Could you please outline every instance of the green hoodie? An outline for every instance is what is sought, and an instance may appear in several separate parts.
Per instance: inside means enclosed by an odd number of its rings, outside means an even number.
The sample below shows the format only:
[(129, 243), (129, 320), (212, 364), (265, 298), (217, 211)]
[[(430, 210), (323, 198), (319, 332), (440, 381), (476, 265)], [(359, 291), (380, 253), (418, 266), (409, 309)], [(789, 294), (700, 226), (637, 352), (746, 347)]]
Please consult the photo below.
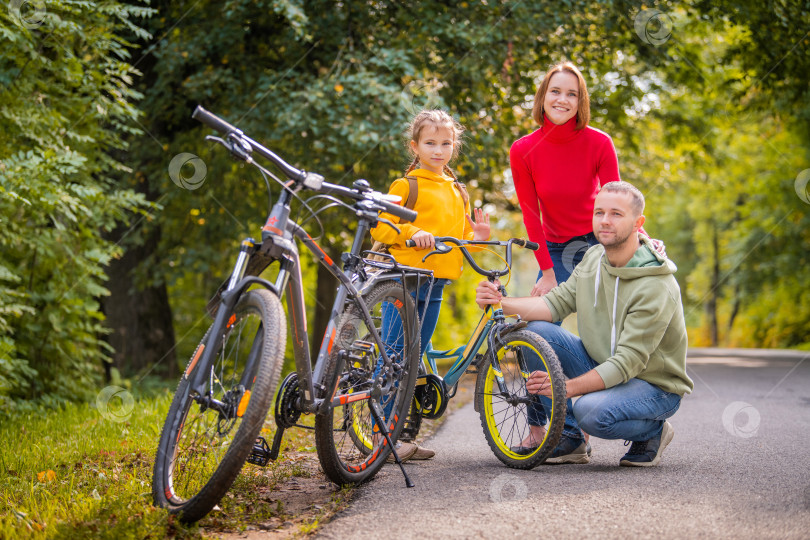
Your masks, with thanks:
[(595, 368), (608, 388), (638, 378), (651, 383), (666, 391), (680, 395), (691, 392), (693, 385), (685, 370), (687, 343), (687, 337), (679, 286), (673, 275), (676, 270), (675, 263), (651, 249), (647, 238), (641, 236), (642, 244), (628, 263), (622, 267), (614, 267), (608, 261), (603, 246), (597, 245), (590, 248), (569, 279), (543, 297), (550, 309), (554, 321), (560, 321), (573, 311), (577, 313), (578, 331), (587, 352), (599, 365)]

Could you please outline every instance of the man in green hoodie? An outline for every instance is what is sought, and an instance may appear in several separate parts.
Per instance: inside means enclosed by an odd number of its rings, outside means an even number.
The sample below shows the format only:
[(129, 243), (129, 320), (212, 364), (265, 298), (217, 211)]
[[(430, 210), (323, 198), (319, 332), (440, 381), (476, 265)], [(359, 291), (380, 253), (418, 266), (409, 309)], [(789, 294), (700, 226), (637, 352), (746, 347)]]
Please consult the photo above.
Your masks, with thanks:
[[(687, 338), (679, 286), (673, 275), (676, 269), (673, 262), (653, 249), (648, 238), (637, 233), (644, 223), (644, 198), (640, 191), (627, 182), (610, 182), (602, 187), (594, 202), (593, 229), (599, 244), (590, 248), (569, 279), (542, 297), (509, 298), (501, 295), (496, 285), (483, 280), (476, 289), (478, 306), (501, 303), (505, 314), (516, 314), (530, 322), (528, 328), (543, 337), (554, 348), (567, 378), (568, 411), (562, 438), (546, 463), (588, 463), (590, 459), (583, 431), (603, 439), (623, 439), (633, 443), (620, 461), (621, 466), (656, 466), (673, 436), (672, 425), (665, 420), (676, 412), (685, 393), (690, 393), (694, 385), (685, 372)], [(528, 358), (532, 372), (526, 384), (528, 392), (541, 395), (540, 402), (528, 408), (529, 433), (519, 445), (511, 449), (517, 453), (531, 453), (544, 436), (550, 392), (547, 376), (538, 357), (532, 353)], [(576, 312), (579, 337), (553, 324)], [(572, 406), (571, 398), (581, 396)]]

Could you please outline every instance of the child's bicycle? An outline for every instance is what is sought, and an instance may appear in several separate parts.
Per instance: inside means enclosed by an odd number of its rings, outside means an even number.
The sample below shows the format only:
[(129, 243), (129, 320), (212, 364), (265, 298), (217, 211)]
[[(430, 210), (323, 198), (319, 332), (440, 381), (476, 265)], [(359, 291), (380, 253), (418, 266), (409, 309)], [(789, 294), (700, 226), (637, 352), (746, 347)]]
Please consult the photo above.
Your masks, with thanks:
[[(246, 461), (263, 466), (278, 457), (284, 430), (296, 425), (301, 414), (314, 414), (316, 448), (323, 470), (332, 481), (341, 485), (367, 481), (385, 463), (402, 428), (412, 400), (420, 351), (417, 310), (404, 283), (431, 273), (400, 266), (374, 274), (374, 279), (362, 280), (364, 260), (359, 256), (370, 227), (382, 221), (377, 215), (382, 211), (413, 221), (417, 214), (371, 188), (366, 180), (356, 180), (351, 188), (325, 182), (322, 176), (297, 169), (220, 118), (198, 106), (192, 117), (222, 133), (223, 137), (205, 137), (227, 147), (233, 156), (259, 168), (266, 181), (269, 175), (282, 186), (261, 232), (261, 243), (250, 238), (243, 240), (230, 278), (219, 290), (208, 308), (214, 319), (183, 373), (163, 427), (155, 459), (152, 490), (155, 503), (180, 516), (181, 521), (192, 522), (204, 517), (229, 489)], [(337, 206), (349, 209), (358, 223), (350, 251), (342, 255), (342, 270), (290, 216), (291, 202), (305, 189), (330, 202), (326, 208)], [(317, 355), (310, 354), (297, 239), (340, 281), (330, 318)], [(280, 295), (287, 294), (296, 369), (279, 387), (275, 408), (276, 432), (271, 446), (260, 436), (278, 381), (285, 351), (287, 329)], [(399, 334), (386, 339), (399, 343), (398, 349), (385, 345), (378, 331), (382, 310), (401, 319)], [(289, 179), (283, 182), (253, 160), (257, 156), (269, 160)], [(368, 434), (377, 430), (373, 447), (358, 449), (357, 434)], [(259, 276), (273, 263), (279, 263), (273, 282)], [(302, 205), (316, 214), (305, 200)]]
[[(400, 436), (400, 440), (413, 440), (419, 430), (422, 418), (436, 418), (444, 414), (449, 399), (455, 396), (460, 378), (466, 373), (477, 374), (473, 407), (479, 414), (485, 436), (494, 454), (506, 465), (513, 468), (530, 469), (547, 459), (558, 443), (563, 429), (566, 413), (566, 393), (565, 378), (557, 356), (547, 342), (535, 333), (525, 329), (526, 321), (507, 322), (500, 304), (487, 308), (465, 345), (449, 350), (436, 351), (429, 343), (423, 359), (419, 359), (419, 375), (413, 402), (406, 425)], [(424, 257), (460, 248), (471, 267), (491, 282), (511, 271), (512, 248), (514, 244), (534, 250), (539, 249), (536, 243), (514, 238), (507, 241), (467, 241), (449, 237), (435, 237), (435, 249)], [(542, 398), (527, 393), (525, 384), (529, 374), (525, 355), (529, 352), (538, 355), (548, 375), (552, 391), (552, 398), (544, 398), (549, 411), (545, 435), (539, 446), (531, 451), (514, 451), (528, 434), (528, 405)], [(487, 245), (506, 246), (506, 267), (500, 270), (483, 270), (475, 261), (464, 246), (483, 246)], [(443, 377), (439, 375), (437, 364), (439, 359), (455, 359)], [(488, 347), (485, 353), (478, 352), (485, 343)], [(405, 245), (412, 247), (410, 239)], [(506, 294), (503, 285), (500, 292)]]

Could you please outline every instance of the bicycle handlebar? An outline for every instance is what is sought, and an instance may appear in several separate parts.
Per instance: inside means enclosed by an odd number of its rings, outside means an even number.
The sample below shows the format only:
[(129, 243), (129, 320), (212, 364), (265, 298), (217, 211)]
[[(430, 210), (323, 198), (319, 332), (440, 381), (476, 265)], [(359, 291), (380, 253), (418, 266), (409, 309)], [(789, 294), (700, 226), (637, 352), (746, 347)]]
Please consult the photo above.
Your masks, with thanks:
[[(473, 269), (481, 275), (494, 278), (508, 273), (511, 267), (512, 253), (512, 245), (517, 245), (521, 247), (535, 251), (539, 248), (539, 244), (520, 238), (512, 238), (507, 241), (487, 241), (461, 240), (454, 237), (434, 237), (435, 249), (423, 258), (423, 262), (430, 256), (436, 254), (443, 254), (449, 252), (452, 248), (446, 245), (446, 243), (452, 243), (459, 247), (465, 258)], [(506, 246), (506, 268), (502, 270), (484, 270), (476, 263), (465, 246), (467, 245), (493, 245)], [(415, 242), (408, 238), (405, 243), (406, 247), (415, 247)]]
[(375, 201), (379, 204), (385, 208), (385, 211), (402, 219), (411, 222), (415, 221), (418, 215), (417, 212), (401, 206), (396, 204), (389, 203), (385, 201)]
[(384, 194), (368, 189), (354, 189), (335, 184), (325, 182), (323, 176), (295, 168), (279, 156), (256, 141), (244, 134), (241, 130), (219, 117), (198, 105), (192, 114), (193, 118), (229, 138), (237, 138), (242, 144), (247, 146), (247, 154), (231, 152), (249, 162), (250, 158), (249, 153), (253, 151), (272, 162), (291, 180), (315, 191), (345, 196), (359, 201), (366, 200), (370, 201), (374, 204), (377, 211), (384, 211), (405, 220), (414, 221), (418, 214), (414, 211), (383, 199)]
[(254, 140), (247, 136), (239, 129), (217, 116), (198, 105), (191, 117), (196, 119), (215, 130), (227, 136), (234, 134), (248, 143), (250, 147), (261, 155), (275, 164), (290, 179), (299, 182), (304, 182), (307, 178), (308, 174), (304, 171), (296, 168), (289, 164), (273, 152)]

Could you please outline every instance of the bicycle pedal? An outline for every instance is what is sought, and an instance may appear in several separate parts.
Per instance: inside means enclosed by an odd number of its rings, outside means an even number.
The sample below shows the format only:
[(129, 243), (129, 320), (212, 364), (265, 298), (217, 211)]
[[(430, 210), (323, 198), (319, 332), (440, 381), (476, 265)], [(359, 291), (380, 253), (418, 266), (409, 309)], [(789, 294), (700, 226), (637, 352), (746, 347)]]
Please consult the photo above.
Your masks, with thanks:
[(271, 450), (266, 440), (262, 437), (258, 437), (255, 442), (250, 454), (247, 459), (247, 462), (256, 465), (264, 467), (271, 459)]
[(374, 350), (374, 343), (358, 340), (353, 342), (350, 348), (350, 351), (370, 352)]

